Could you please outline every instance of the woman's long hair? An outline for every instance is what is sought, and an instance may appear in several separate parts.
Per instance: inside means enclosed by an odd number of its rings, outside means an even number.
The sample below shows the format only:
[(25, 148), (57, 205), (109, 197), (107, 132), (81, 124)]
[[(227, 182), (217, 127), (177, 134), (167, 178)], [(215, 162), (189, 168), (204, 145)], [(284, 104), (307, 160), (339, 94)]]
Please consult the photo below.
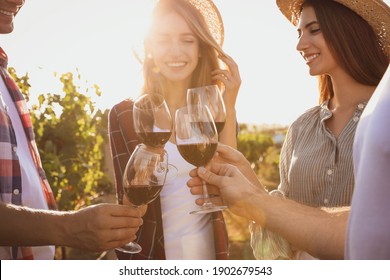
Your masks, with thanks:
[[(161, 17), (171, 12), (175, 12), (181, 16), (182, 16), (199, 41), (199, 59), (198, 64), (192, 75), (192, 78), (190, 87), (196, 87), (213, 84), (211, 72), (220, 67), (219, 64), (218, 54), (224, 54), (224, 53), (221, 47), (215, 40), (210, 32), (206, 23), (201, 13), (191, 4), (185, 0), (159, 0), (155, 6), (151, 28), (144, 41), (145, 51), (146, 55), (150, 53), (151, 45), (151, 40), (154, 35), (153, 32), (153, 28), (159, 21)], [(164, 95), (164, 86), (165, 78), (155, 70), (153, 59), (147, 57), (144, 62), (144, 83), (143, 92), (150, 92), (159, 93)]]
[[(388, 66), (389, 60), (386, 56), (372, 27), (361, 17), (353, 11), (345, 6), (334, 1), (312, 0), (305, 0), (302, 7), (311, 6), (314, 10), (325, 40), (334, 58), (349, 75), (358, 82), (365, 85), (377, 86)], [(324, 74), (319, 76), (320, 103), (334, 96), (333, 85), (330, 77)]]

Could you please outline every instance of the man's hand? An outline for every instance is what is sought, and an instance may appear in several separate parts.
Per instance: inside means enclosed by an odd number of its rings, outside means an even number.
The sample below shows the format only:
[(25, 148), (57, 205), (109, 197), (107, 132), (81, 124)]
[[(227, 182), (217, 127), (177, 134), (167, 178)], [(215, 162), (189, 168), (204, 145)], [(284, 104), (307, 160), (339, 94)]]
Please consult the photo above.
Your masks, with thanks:
[(68, 225), (64, 228), (65, 236), (63, 237), (68, 246), (80, 248), (95, 251), (103, 251), (121, 246), (135, 239), (136, 233), (143, 222), (141, 218), (143, 210), (138, 209), (131, 206), (111, 204), (100, 204), (93, 205), (67, 215)]

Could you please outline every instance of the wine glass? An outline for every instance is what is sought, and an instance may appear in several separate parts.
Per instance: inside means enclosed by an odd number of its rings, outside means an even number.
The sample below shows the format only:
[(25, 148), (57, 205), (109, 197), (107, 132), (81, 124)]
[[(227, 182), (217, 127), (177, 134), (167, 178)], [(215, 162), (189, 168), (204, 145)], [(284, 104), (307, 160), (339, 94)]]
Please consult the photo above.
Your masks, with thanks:
[[(176, 144), (179, 152), (185, 160), (196, 167), (205, 166), (213, 157), (217, 148), (218, 140), (218, 135), (213, 118), (207, 106), (195, 105), (188, 105), (188, 106), (178, 109), (175, 115), (175, 130)], [(217, 206), (212, 203), (209, 197), (206, 183), (202, 180), (204, 202), (200, 209), (190, 212), (190, 214), (203, 214), (222, 210), (227, 208), (227, 206)]]
[(208, 106), (213, 117), (218, 134), (220, 134), (223, 129), (225, 125), (226, 119), (226, 110), (225, 106), (219, 87), (216, 85), (209, 85), (211, 86), (206, 86), (194, 88), (187, 89), (187, 105), (199, 105)]
[(163, 147), (170, 137), (172, 133), (172, 119), (167, 105), (163, 96), (159, 94), (143, 94), (134, 101), (133, 108), (133, 122), (135, 131), (140, 142), (152, 147)]
[[(168, 171), (168, 156), (165, 150), (160, 147), (151, 147), (143, 144), (137, 145), (128, 162), (124, 171), (123, 178), (123, 191), (127, 199), (136, 207), (150, 203), (158, 197), (166, 180)], [(128, 253), (139, 253), (142, 249), (140, 245), (133, 241), (117, 249), (117, 250)]]

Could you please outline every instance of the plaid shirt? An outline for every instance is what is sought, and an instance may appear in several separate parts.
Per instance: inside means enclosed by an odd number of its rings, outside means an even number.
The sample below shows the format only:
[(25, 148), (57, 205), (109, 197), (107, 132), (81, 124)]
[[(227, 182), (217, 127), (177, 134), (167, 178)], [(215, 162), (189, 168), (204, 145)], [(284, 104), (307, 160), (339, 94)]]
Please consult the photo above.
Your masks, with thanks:
[[(1, 149), (0, 158), (0, 201), (3, 203), (11, 203), (17, 205), (23, 205), (22, 198), (22, 187), (21, 171), (18, 157), (16, 152), (17, 148), (16, 136), (9, 116), (6, 110), (0, 109), (0, 145)], [(22, 94), (14, 81), (7, 71), (7, 66), (8, 58), (2, 48), (0, 48), (0, 74), (8, 90), (11, 97), (14, 101), (27, 137), (31, 154), (41, 180), (41, 184), (49, 209), (56, 209), (56, 205), (54, 197), (42, 168), (39, 155), (34, 138), (31, 119), (27, 107), (26, 103)], [(34, 259), (31, 247), (12, 247), (12, 259)]]
[[(114, 165), (116, 186), (118, 201), (121, 205), (123, 197), (122, 180), (122, 175), (128, 160), (136, 146), (139, 143), (133, 125), (132, 108), (133, 102), (128, 99), (116, 105), (111, 110), (109, 116), (109, 135), (111, 151)], [(116, 251), (118, 259), (165, 259), (164, 241), (160, 198), (158, 198), (148, 205), (148, 210), (143, 218), (144, 222), (137, 234), (137, 241), (144, 250), (138, 254), (128, 254)], [(212, 215), (216, 259), (223, 260), (228, 258), (228, 239), (226, 227), (222, 212), (215, 212)]]

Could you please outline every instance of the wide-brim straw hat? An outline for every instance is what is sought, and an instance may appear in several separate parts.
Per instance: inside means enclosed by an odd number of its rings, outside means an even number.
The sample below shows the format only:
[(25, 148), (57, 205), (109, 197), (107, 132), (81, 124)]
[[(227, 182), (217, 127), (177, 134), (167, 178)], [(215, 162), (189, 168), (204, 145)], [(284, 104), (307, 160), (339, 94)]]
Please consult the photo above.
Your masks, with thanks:
[[(382, 47), (384, 52), (390, 60), (390, 8), (383, 0), (327, 0), (337, 2), (349, 8), (368, 22), (375, 32)], [(282, 13), (290, 22), (296, 26), (298, 23), (302, 5), (305, 0), (276, 0), (277, 5)]]
[[(199, 11), (203, 17), (208, 27), (211, 34), (217, 43), (222, 47), (224, 40), (224, 26), (222, 18), (220, 13), (218, 9), (212, 0), (177, 0), (180, 1), (187, 1)], [(133, 53), (137, 60), (142, 64), (144, 61), (146, 55), (143, 50), (143, 42), (137, 41), (132, 48)], [(165, 1), (163, 0), (154, 0), (155, 5), (160, 1)]]
[(218, 44), (222, 47), (224, 40), (224, 27), (222, 18), (218, 9), (212, 0), (183, 0), (187, 1), (197, 9), (199, 10), (206, 22), (209, 28), (210, 32)]

